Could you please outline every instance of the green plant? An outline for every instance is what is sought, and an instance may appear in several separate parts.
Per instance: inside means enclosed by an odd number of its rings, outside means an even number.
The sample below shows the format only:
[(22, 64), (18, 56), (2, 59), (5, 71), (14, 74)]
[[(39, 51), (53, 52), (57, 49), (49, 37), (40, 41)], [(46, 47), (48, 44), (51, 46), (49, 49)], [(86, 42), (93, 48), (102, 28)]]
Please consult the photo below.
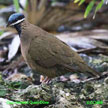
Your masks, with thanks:
[(19, 12), (20, 6), (19, 5), (19, 1), (17, 0), (13, 0), (14, 5), (16, 9), (16, 12)]
[[(93, 8), (94, 6), (96, 5), (96, 6), (95, 10), (94, 15), (95, 16), (98, 10), (100, 10), (104, 3), (104, 0), (100, 0), (100, 1), (97, 5), (96, 4), (96, 0), (91, 0), (91, 1), (88, 5), (86, 9), (84, 14), (84, 18), (88, 18), (87, 17)], [(79, 6), (83, 4), (86, 0), (74, 0), (74, 3), (78, 3)]]

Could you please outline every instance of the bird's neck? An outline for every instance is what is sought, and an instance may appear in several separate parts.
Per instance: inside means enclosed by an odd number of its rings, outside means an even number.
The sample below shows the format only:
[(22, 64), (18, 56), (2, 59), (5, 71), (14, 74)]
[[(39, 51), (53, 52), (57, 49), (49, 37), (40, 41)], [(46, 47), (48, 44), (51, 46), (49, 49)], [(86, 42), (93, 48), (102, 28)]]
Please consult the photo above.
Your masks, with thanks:
[(16, 24), (18, 25), (14, 25), (14, 26), (18, 32), (19, 36), (21, 35), (21, 24)]
[(26, 28), (29, 24), (29, 22), (25, 20), (24, 21), (18, 24), (14, 25), (14, 26), (18, 32), (19, 36), (21, 36), (21, 34), (22, 30)]

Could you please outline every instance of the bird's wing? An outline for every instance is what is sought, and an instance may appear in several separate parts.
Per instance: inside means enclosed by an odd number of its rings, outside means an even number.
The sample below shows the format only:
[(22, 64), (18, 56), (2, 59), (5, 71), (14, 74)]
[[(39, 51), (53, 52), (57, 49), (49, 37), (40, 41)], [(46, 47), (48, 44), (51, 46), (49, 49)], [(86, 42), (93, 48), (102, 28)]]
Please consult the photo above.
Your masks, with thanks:
[[(74, 51), (66, 44), (52, 35), (46, 35), (44, 36), (39, 36), (33, 38), (35, 39), (32, 39), (29, 50), (28, 52), (32, 60), (34, 60), (36, 63), (37, 64), (43, 68), (56, 68), (60, 70), (65, 70), (64, 73), (68, 72), (67, 71), (67, 70), (71, 72), (77, 72), (88, 73), (94, 76), (99, 76), (99, 73), (96, 72), (87, 65), (78, 54)], [(59, 73), (61, 74), (64, 72)]]
[(81, 62), (83, 62), (81, 58), (79, 57), (77, 53), (71, 50), (69, 46), (60, 40), (55, 37), (51, 35), (46, 35), (48, 36), (42, 36), (38, 37), (40, 36), (34, 38), (33, 40), (32, 38), (31, 44), (29, 49), (29, 53), (32, 59), (36, 61), (36, 63), (37, 63), (42, 66), (45, 67), (53, 67), (55, 65), (61, 65), (65, 66), (69, 68), (69, 66), (71, 70), (72, 68), (72, 66), (71, 65), (75, 63), (76, 63), (76, 59), (77, 59)]
[[(98, 73), (89, 67), (75, 51), (74, 51), (66, 44), (52, 35), (46, 35), (44, 36), (39, 36), (33, 38), (35, 39), (32, 39), (29, 50), (29, 52), (28, 52), (32, 60), (34, 60), (36, 63), (37, 64), (43, 68), (56, 68), (62, 71), (64, 70), (64, 73), (66, 73), (68, 69), (68, 72), (77, 72), (88, 73), (94, 76), (99, 76), (99, 73)], [(59, 73), (62, 74), (63, 74), (63, 72)]]

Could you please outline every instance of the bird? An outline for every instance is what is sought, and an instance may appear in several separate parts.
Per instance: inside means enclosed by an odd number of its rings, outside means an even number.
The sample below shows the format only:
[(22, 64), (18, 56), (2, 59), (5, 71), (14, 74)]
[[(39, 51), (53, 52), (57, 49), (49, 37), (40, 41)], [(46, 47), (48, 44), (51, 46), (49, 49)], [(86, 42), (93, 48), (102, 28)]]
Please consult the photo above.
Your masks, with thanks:
[(73, 73), (82, 73), (87, 75), (91, 77), (99, 77), (102, 75), (87, 65), (85, 61), (73, 50), (65, 43), (52, 34), (50, 33), (49, 33), (41, 28), (28, 22), (23, 13), (13, 13), (15, 14), (11, 14), (8, 19), (8, 23), (7, 26), (13, 26), (17, 31), (19, 35), (21, 43), (21, 52), (24, 59), (30, 68), (35, 71), (45, 76), (45, 80), (42, 82), (46, 82), (51, 79), (61, 76), (70, 72)]

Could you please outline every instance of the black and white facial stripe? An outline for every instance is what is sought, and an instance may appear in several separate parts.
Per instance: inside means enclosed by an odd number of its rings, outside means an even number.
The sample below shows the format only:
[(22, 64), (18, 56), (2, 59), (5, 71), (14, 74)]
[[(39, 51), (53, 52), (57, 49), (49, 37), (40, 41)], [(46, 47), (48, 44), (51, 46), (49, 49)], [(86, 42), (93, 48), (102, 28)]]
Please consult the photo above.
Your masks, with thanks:
[(12, 26), (18, 24), (25, 20), (25, 18), (18, 20), (15, 22), (14, 22), (11, 24), (9, 25)]

